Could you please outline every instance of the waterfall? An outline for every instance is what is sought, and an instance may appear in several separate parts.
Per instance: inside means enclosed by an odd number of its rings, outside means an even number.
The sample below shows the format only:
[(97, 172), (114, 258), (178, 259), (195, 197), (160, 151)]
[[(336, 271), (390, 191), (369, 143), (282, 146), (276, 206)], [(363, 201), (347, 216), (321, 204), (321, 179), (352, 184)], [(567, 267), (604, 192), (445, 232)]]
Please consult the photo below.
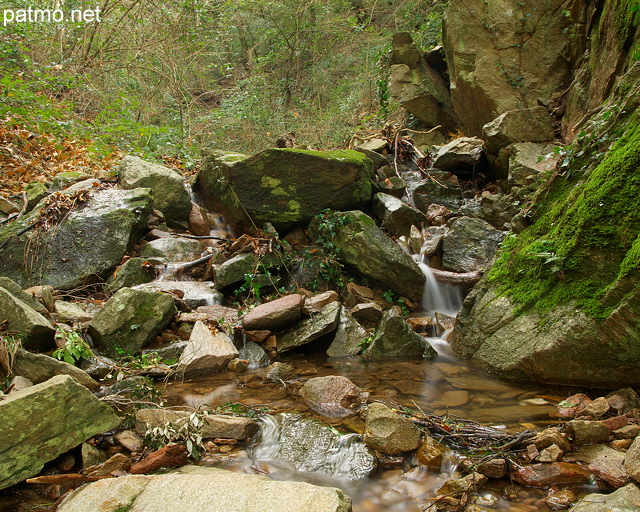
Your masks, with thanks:
[(424, 256), (422, 249), (419, 254), (412, 255), (414, 259), (424, 274), (426, 278), (423, 294), (421, 302), (421, 306), (431, 314), (440, 313), (450, 316), (455, 317), (462, 305), (463, 295), (460, 287), (437, 281), (429, 265), (428, 258)]

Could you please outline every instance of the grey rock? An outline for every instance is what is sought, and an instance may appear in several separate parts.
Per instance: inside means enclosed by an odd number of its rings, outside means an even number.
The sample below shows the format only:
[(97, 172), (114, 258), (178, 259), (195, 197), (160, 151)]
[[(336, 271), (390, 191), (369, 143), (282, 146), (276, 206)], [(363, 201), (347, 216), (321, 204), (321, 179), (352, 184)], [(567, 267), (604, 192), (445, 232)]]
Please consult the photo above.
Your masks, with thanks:
[(505, 233), (498, 230), (483, 220), (469, 217), (461, 217), (453, 220), (450, 224), (450, 230), (445, 236), (443, 242), (443, 266), (445, 270), (461, 273), (485, 269), (491, 262), (500, 243), (505, 238)]
[(13, 393), (21, 391), (25, 389), (34, 385), (32, 381), (22, 376), (18, 375), (11, 379), (9, 386), (9, 393)]
[(484, 141), (476, 137), (460, 137), (439, 148), (437, 152), (433, 157), (432, 164), (434, 168), (444, 171), (448, 171), (463, 167), (473, 166), (479, 164), (484, 153)]
[(432, 359), (436, 357), (436, 352), (423, 337), (413, 331), (407, 322), (392, 309), (385, 313), (376, 326), (375, 336), (370, 345), (363, 354), (366, 359), (381, 360), (403, 357), (408, 358), (425, 358)]
[(427, 223), (427, 218), (422, 212), (408, 205), (400, 199), (384, 193), (377, 193), (374, 197), (373, 205), (375, 214), (381, 222), (381, 227), (394, 236), (408, 236), (412, 226), (420, 226)]
[(49, 310), (33, 295), (23, 290), (19, 285), (9, 278), (0, 276), (0, 287), (5, 289), (15, 297), (42, 315), (47, 315)]
[(177, 312), (173, 298), (170, 294), (150, 292), (128, 288), (122, 288), (108, 300), (90, 322), (88, 331), (91, 336), (96, 347), (102, 350), (107, 355), (114, 358), (119, 355), (118, 348), (129, 354), (136, 354), (172, 321)]
[(636, 482), (640, 482), (640, 437), (636, 437), (634, 441), (630, 447), (627, 451), (624, 457), (624, 468), (630, 477), (631, 476)]
[(341, 306), (339, 302), (332, 302), (326, 306), (318, 313), (301, 321), (294, 326), (292, 330), (277, 338), (277, 349), (279, 353), (282, 353), (296, 347), (304, 345), (324, 335), (334, 331), (337, 327)]
[(444, 206), (454, 212), (458, 211), (464, 204), (460, 186), (457, 179), (453, 174), (436, 171), (432, 173), (437, 181), (426, 179), (416, 186), (413, 195), (414, 206), (424, 213), (427, 213), (430, 205), (435, 204)]
[(265, 367), (269, 365), (271, 361), (268, 355), (260, 345), (251, 341), (247, 341), (238, 349), (239, 354), (238, 357), (249, 362), (250, 365), (258, 367)]
[(254, 273), (254, 258), (253, 253), (242, 253), (226, 261), (216, 269), (215, 278), (216, 286), (218, 289), (222, 289), (230, 285), (244, 281), (245, 275)]
[(88, 322), (94, 317), (83, 309), (79, 304), (61, 300), (56, 301), (54, 306), (58, 321), (71, 324), (75, 323)]
[(201, 257), (205, 247), (202, 241), (198, 240), (174, 237), (164, 237), (148, 242), (141, 248), (140, 255), (145, 258), (162, 258), (169, 262), (188, 262), (193, 261)]
[(177, 291), (183, 293), (182, 301), (192, 308), (195, 309), (202, 306), (210, 306), (222, 302), (223, 295), (214, 288), (212, 282), (208, 281), (184, 281), (163, 280), (159, 281), (154, 281), (137, 285), (134, 289), (147, 291), (160, 292), (170, 292)]
[(24, 377), (36, 384), (42, 383), (58, 375), (69, 375), (82, 385), (93, 391), (99, 387), (99, 384), (94, 380), (83, 370), (72, 365), (44, 354), (35, 354), (19, 348), (14, 358), (13, 373)]
[(215, 335), (211, 333), (210, 329), (201, 321), (197, 321), (194, 326), (188, 344), (179, 359), (177, 371), (179, 375), (186, 377), (191, 377), (204, 374), (214, 373), (225, 369), (230, 361), (238, 356), (238, 352), (230, 339), (225, 333), (219, 332)]
[(124, 263), (118, 267), (111, 277), (107, 281), (108, 288), (112, 294), (124, 287), (133, 287), (137, 285), (150, 282), (154, 280), (158, 271), (156, 266), (149, 262), (146, 258), (139, 257), (135, 257), (129, 259)]
[(181, 175), (174, 171), (159, 164), (147, 162), (135, 156), (125, 156), (118, 165), (117, 170), (120, 182), (123, 188), (131, 189), (144, 187), (152, 189), (154, 194), (153, 207), (163, 212), (168, 220), (186, 224), (188, 215), (191, 210), (191, 201), (188, 193), (184, 185), (184, 181)]
[(361, 345), (363, 341), (367, 336), (367, 332), (343, 306), (340, 311), (337, 330), (333, 341), (327, 350), (327, 355), (331, 357), (345, 357), (357, 355), (361, 350)]
[(542, 142), (554, 140), (554, 135), (551, 116), (546, 108), (541, 106), (536, 106), (531, 108), (514, 110), (505, 112), (483, 127), (483, 137), (490, 152), (497, 154), (500, 149), (512, 143), (525, 142)]
[(93, 379), (101, 380), (114, 370), (118, 366), (117, 362), (105, 356), (100, 356), (87, 359), (82, 359), (79, 367)]
[(11, 293), (4, 288), (0, 287), (0, 322), (7, 321), (7, 329), (10, 331), (16, 331), (24, 336), (23, 345), (27, 348), (35, 350), (47, 350), (53, 347), (55, 330), (48, 320), (28, 305), (17, 298)]
[(0, 489), (4, 489), (39, 473), (47, 462), (55, 458), (93, 436), (112, 429), (121, 422), (110, 408), (93, 396), (91, 392), (68, 375), (59, 375), (45, 382), (7, 396), (0, 403), (0, 415), (2, 419), (3, 435), (0, 440), (0, 451), (3, 455), (0, 461)]
[(348, 416), (356, 413), (358, 408), (365, 403), (369, 395), (345, 377), (341, 376), (326, 376), (324, 377), (315, 377), (310, 379), (304, 384), (300, 390), (300, 394), (310, 408), (316, 412), (325, 416), (334, 418)]
[(369, 405), (367, 410), (365, 431), (363, 439), (366, 444), (374, 449), (391, 455), (416, 449), (420, 444), (420, 430), (408, 419), (396, 413), (384, 404), (375, 402)]
[(605, 512), (609, 511), (624, 512), (634, 512), (640, 509), (640, 490), (635, 484), (631, 483), (619, 489), (608, 495), (595, 493), (586, 495), (574, 506), (570, 510), (570, 512)]
[(195, 467), (182, 467), (180, 473), (148, 476), (134, 475), (98, 481), (75, 491), (65, 498), (58, 508), (59, 512), (84, 512), (88, 511), (113, 512), (129, 507), (130, 512), (191, 512), (195, 510), (206, 510), (210, 512), (228, 512), (234, 510), (246, 512), (266, 512), (288, 510), (299, 512), (349, 512), (351, 508), (351, 499), (337, 488), (321, 487), (302, 482), (273, 481), (261, 476), (241, 474), (215, 468)]

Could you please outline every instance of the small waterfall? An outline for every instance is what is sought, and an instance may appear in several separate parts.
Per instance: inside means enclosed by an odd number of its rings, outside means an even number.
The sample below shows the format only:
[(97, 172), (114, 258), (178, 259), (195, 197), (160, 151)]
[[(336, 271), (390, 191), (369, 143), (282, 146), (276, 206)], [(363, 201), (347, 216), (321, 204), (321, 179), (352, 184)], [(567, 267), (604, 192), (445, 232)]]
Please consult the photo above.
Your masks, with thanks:
[(424, 274), (426, 279), (424, 290), (421, 302), (422, 307), (432, 314), (439, 313), (443, 313), (449, 316), (455, 317), (462, 305), (463, 299), (462, 292), (459, 287), (437, 281), (437, 280), (430, 267), (428, 259), (424, 254), (424, 244), (420, 252), (412, 256)]

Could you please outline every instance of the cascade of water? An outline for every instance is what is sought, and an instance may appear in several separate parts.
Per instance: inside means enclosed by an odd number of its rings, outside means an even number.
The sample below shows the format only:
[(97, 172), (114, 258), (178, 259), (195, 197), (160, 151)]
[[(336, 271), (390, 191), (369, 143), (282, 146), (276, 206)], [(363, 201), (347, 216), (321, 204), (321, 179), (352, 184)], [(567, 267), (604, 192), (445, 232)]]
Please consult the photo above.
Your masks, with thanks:
[(421, 302), (422, 307), (430, 313), (434, 314), (437, 312), (443, 313), (449, 316), (456, 316), (462, 304), (463, 297), (459, 287), (437, 281), (428, 263), (428, 258), (424, 256), (424, 245), (419, 254), (412, 256), (424, 274), (426, 278), (424, 290)]

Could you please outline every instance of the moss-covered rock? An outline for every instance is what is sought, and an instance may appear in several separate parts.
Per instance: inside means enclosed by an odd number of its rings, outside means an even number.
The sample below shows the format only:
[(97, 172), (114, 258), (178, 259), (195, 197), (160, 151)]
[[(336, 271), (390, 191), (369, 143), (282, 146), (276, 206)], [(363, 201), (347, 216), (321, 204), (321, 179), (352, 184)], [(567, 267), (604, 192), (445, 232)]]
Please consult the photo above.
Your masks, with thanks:
[[(332, 226), (329, 234), (332, 242), (338, 249), (338, 258), (360, 275), (375, 280), (383, 289), (391, 289), (400, 295), (416, 301), (421, 298), (425, 281), (425, 276), (413, 259), (377, 227), (374, 220), (359, 210), (336, 214), (344, 217), (345, 222), (339, 222)], [(323, 229), (323, 224), (327, 221), (319, 216), (311, 222), (310, 227), (312, 238), (317, 239)]]
[(121, 422), (111, 409), (99, 400), (87, 389), (70, 376), (62, 375), (5, 397), (0, 403), (3, 434), (0, 438), (0, 489), (6, 488), (38, 474), (45, 464), (97, 434), (105, 432), (117, 426)]
[(7, 329), (18, 333), (23, 336), (23, 345), (28, 348), (35, 350), (46, 350), (52, 348), (54, 339), (55, 330), (49, 321), (27, 304), (16, 297), (4, 288), (0, 286), (0, 322), (7, 321)]
[(144, 188), (150, 188), (154, 193), (153, 207), (163, 212), (167, 220), (179, 223), (187, 223), (189, 213), (192, 207), (190, 197), (184, 185), (184, 180), (180, 174), (164, 166), (146, 161), (134, 156), (125, 156), (117, 167), (120, 182), (125, 189)]
[(422, 212), (405, 203), (401, 200), (388, 194), (382, 193), (377, 193), (374, 197), (373, 205), (375, 214), (381, 222), (381, 227), (394, 236), (408, 236), (412, 225), (419, 227), (427, 224), (427, 218)]
[(146, 258), (136, 257), (138, 258), (131, 258), (117, 268), (111, 277), (107, 280), (107, 284), (111, 293), (115, 293), (120, 289), (124, 287), (132, 287), (141, 284), (148, 283), (154, 280), (156, 270), (154, 266), (147, 262)]
[(94, 317), (89, 325), (89, 332), (96, 347), (112, 358), (121, 355), (118, 350), (122, 350), (128, 354), (134, 354), (138, 352), (172, 321), (177, 312), (173, 298), (170, 294), (144, 291), (127, 288), (122, 288), (104, 304), (102, 308)]
[(225, 218), (234, 223), (237, 230), (250, 229), (253, 225), (247, 216), (257, 225), (269, 221), (280, 231), (309, 221), (314, 215), (327, 208), (342, 210), (360, 207), (370, 201), (372, 193), (371, 182), (374, 164), (364, 155), (356, 151), (316, 151), (289, 149), (268, 149), (249, 157), (233, 153), (215, 154), (206, 160), (198, 176), (197, 184), (207, 203), (212, 207), (225, 213)]
[(573, 161), (574, 173), (570, 178), (558, 176), (541, 195), (545, 199), (531, 227), (507, 241), (500, 256), (491, 271), (467, 298), (457, 322), (452, 347), (457, 354), (472, 358), (491, 370), (513, 377), (539, 381), (583, 385), (619, 386), (640, 384), (640, 223), (640, 173), (640, 125), (633, 116), (625, 131), (598, 166), (580, 176), (579, 160)]
[(29, 228), (39, 217), (43, 207), (42, 203), (28, 215), (0, 229), (0, 246), (2, 250), (0, 261), (0, 274), (9, 277), (22, 286), (49, 285), (59, 289), (70, 289), (106, 276), (119, 262), (127, 251), (139, 237), (146, 224), (151, 208), (152, 195), (150, 189), (138, 189), (124, 191), (113, 188), (91, 190), (89, 200), (84, 204), (75, 208), (64, 218), (49, 219), (49, 229)]

